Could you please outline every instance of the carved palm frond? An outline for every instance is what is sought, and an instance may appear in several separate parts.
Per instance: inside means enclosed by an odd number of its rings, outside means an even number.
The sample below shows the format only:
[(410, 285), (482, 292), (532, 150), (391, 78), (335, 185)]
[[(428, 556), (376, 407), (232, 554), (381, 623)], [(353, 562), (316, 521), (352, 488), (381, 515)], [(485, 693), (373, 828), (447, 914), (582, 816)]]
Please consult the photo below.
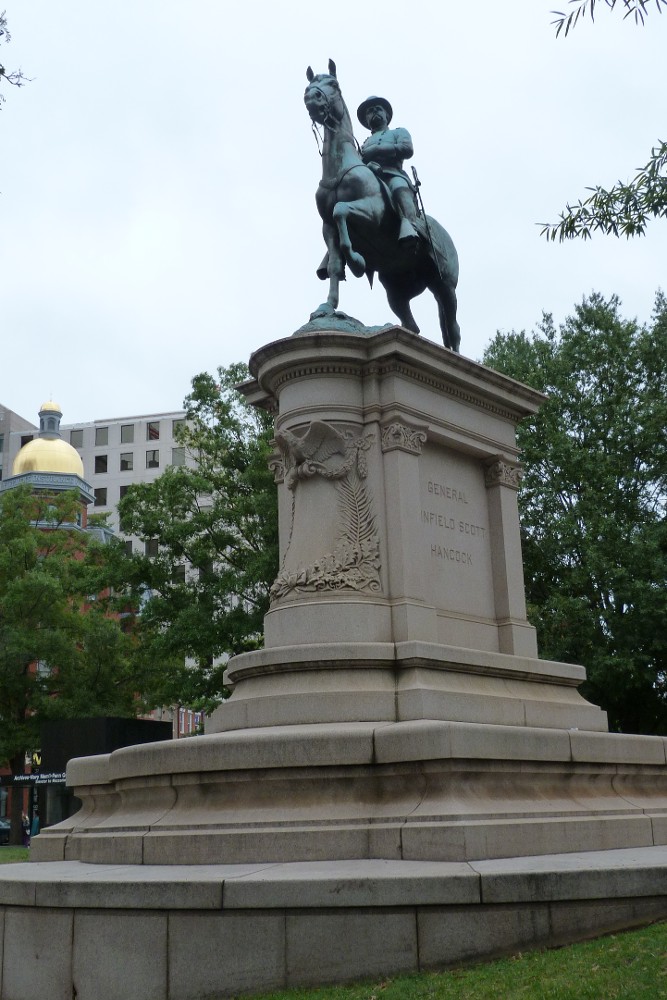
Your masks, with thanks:
[(341, 534), (347, 542), (361, 553), (375, 534), (375, 520), (369, 495), (363, 483), (355, 472), (351, 471), (346, 478), (338, 482), (337, 487), (339, 499)]

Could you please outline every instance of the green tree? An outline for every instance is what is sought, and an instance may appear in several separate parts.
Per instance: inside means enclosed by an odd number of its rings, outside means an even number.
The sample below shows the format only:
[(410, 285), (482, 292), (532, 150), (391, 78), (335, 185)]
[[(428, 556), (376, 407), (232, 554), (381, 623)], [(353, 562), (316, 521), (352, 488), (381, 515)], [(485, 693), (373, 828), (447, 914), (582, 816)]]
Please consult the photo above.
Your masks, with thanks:
[[(551, 241), (577, 238), (588, 239), (596, 231), (609, 235), (630, 237), (645, 234), (647, 224), (653, 218), (664, 218), (667, 214), (667, 142), (661, 141), (652, 150), (648, 162), (637, 170), (635, 177), (627, 183), (620, 181), (609, 189), (598, 185), (588, 189), (592, 194), (572, 205), (568, 203), (559, 217), (559, 222), (542, 224), (541, 234)], [(563, 32), (565, 37), (587, 13), (594, 19), (597, 0), (570, 0), (572, 8), (569, 13), (556, 12), (556, 34)], [(649, 12), (650, 0), (603, 0), (609, 9), (622, 9), (626, 18), (630, 16), (635, 23), (643, 26)], [(667, 0), (654, 0), (655, 7), (659, 13), (667, 4)]]
[(628, 732), (667, 733), (667, 526), (665, 511), (667, 490), (667, 299), (659, 292), (651, 324), (647, 328), (619, 316), (619, 301), (591, 295), (557, 331), (548, 314), (535, 333), (498, 333), (485, 353), (484, 363), (549, 394), (539, 414), (519, 427), (519, 441), (526, 469), (519, 495), (529, 616), (537, 628), (541, 656), (585, 665), (589, 677), (582, 693), (608, 711), (612, 728)]
[(125, 562), (126, 578), (142, 601), (141, 619), (151, 626), (155, 647), (166, 656), (188, 661), (173, 681), (170, 702), (209, 708), (225, 695), (223, 676), (226, 657), (258, 646), (262, 642), (263, 618), (269, 606), (269, 589), (278, 571), (277, 492), (267, 463), (271, 453), (272, 419), (267, 413), (250, 406), (233, 387), (248, 376), (247, 368), (241, 364), (218, 370), (217, 379), (205, 373), (192, 379), (192, 391), (185, 400), (186, 420), (178, 435), (187, 457), (186, 465), (168, 467), (155, 482), (133, 486), (118, 505), (123, 531), (139, 536), (146, 543), (148, 555), (135, 554)]
[[(44, 719), (108, 714), (137, 715), (150, 701), (160, 703), (160, 672), (156, 663), (145, 656), (134, 614), (117, 615), (117, 602), (122, 596), (109, 593), (108, 586), (116, 546), (100, 544), (91, 533), (75, 527), (80, 503), (75, 491), (56, 495), (32, 494), (29, 488), (21, 487), (0, 494), (0, 763), (8, 763), (14, 776), (24, 772), (24, 753), (39, 745), (39, 726)], [(14, 842), (20, 842), (21, 796), (13, 796), (12, 834)]]
[[(5, 67), (0, 62), (0, 83), (5, 82), (17, 87), (23, 86), (28, 80), (24, 75), (21, 70), (7, 71)], [(11, 36), (7, 24), (6, 11), (0, 12), (0, 44), (11, 42)], [(0, 110), (6, 98), (0, 89)]]

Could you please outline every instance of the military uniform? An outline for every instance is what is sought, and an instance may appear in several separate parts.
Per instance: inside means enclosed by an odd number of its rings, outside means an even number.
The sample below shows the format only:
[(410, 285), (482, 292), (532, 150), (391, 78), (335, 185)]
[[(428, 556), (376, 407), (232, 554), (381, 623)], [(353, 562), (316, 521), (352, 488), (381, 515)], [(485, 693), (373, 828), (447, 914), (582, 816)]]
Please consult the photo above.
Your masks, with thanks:
[(417, 209), (415, 201), (415, 190), (403, 166), (404, 160), (412, 157), (414, 151), (410, 133), (404, 128), (389, 129), (388, 125), (394, 115), (391, 106), (384, 98), (370, 97), (360, 105), (357, 113), (360, 121), (365, 127), (370, 128), (367, 116), (368, 111), (378, 105), (384, 110), (386, 118), (386, 126), (375, 131), (366, 139), (361, 149), (362, 160), (373, 169), (376, 164), (376, 172), (387, 185), (391, 194), (393, 205), (401, 221), (399, 240), (416, 240), (418, 235), (414, 225), (417, 218)]

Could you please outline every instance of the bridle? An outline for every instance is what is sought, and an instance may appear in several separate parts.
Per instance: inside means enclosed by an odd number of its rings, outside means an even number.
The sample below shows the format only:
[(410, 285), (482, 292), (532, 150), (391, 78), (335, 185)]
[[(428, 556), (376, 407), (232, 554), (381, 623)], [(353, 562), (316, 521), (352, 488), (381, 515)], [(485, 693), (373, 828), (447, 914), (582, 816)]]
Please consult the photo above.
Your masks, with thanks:
[[(331, 112), (331, 106), (332, 102), (330, 97), (326, 91), (317, 84), (313, 82), (308, 85), (307, 92), (315, 91), (320, 95), (324, 103), (324, 112), (323, 119), (321, 123), (323, 127), (328, 128), (335, 133), (338, 122)], [(311, 114), (311, 119), (314, 125), (316, 124)]]
[[(324, 110), (321, 123), (316, 122), (312, 115), (309, 111), (311, 119), (311, 128), (315, 137), (316, 142), (320, 156), (323, 156), (323, 139), (317, 129), (317, 125), (321, 124), (324, 129), (328, 129), (333, 134), (338, 133), (342, 119), (337, 119), (331, 110), (332, 100), (328, 93), (320, 86), (316, 82), (311, 82), (305, 92), (315, 91), (323, 98)], [(359, 144), (352, 131), (350, 134), (359, 152), (360, 152)]]

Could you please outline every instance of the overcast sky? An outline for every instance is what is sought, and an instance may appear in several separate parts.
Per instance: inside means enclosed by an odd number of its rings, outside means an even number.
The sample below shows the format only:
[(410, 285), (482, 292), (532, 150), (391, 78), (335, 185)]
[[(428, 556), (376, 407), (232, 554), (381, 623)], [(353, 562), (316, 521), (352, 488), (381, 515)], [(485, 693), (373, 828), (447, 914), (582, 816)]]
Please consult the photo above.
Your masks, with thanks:
[[(247, 358), (253, 349), (294, 332), (327, 295), (315, 272), (324, 250), (314, 198), (321, 165), (303, 101), (306, 65), (321, 73), (332, 56), (350, 111), (371, 93), (388, 97), (394, 108), (394, 124), (410, 129), (426, 207), (451, 233), (460, 257), (459, 308), (463, 354), (478, 360), (497, 329), (532, 329), (545, 309), (559, 322), (592, 290), (621, 296), (625, 315), (649, 320), (656, 290), (666, 282), (667, 223), (653, 222), (646, 238), (628, 241), (598, 236), (588, 243), (546, 244), (536, 223), (556, 220), (563, 204), (584, 194), (586, 186), (629, 179), (664, 133), (665, 18), (652, 11), (643, 30), (604, 8), (566, 39), (554, 37), (550, 0), (493, 0), (330, 3), (202, 0), (116, 0), (115, 4), (77, 0), (3, 0), (13, 41), (0, 49), (1, 62), (35, 79), (21, 91), (8, 87), (0, 118), (0, 402), (30, 419), (47, 396), (60, 401), (66, 423), (179, 408), (194, 373)], [(381, 287), (350, 277), (342, 287), (340, 308), (373, 326), (393, 320)], [(414, 305), (424, 337), (440, 342), (435, 304), (427, 292)]]

